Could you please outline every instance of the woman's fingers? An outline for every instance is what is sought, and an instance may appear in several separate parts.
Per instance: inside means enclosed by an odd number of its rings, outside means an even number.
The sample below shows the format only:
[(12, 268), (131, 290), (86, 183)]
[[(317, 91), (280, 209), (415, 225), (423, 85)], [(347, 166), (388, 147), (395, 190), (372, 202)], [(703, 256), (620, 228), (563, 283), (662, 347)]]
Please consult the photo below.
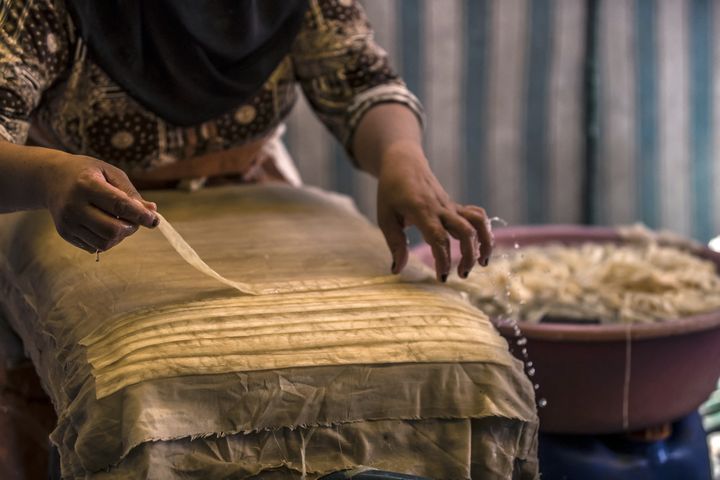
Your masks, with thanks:
[(467, 278), (479, 257), (479, 250), (478, 233), (471, 223), (456, 212), (450, 212), (441, 217), (442, 223), (450, 234), (452, 236), (460, 242), (461, 256), (457, 269), (458, 275), (462, 278)]
[(141, 200), (141, 203), (149, 210), (154, 211), (152, 212), (157, 212), (157, 204), (154, 202), (147, 201), (145, 200)]
[(143, 202), (142, 197), (134, 186), (125, 172), (109, 165), (105, 165), (102, 171), (106, 182), (125, 193), (130, 198)]
[[(118, 169), (105, 168), (103, 171), (105, 178), (109, 184), (115, 187), (123, 192), (131, 198), (139, 201), (144, 207), (153, 212), (157, 212), (157, 205), (156, 203), (144, 200), (130, 180), (126, 173)], [(151, 226), (157, 226), (156, 222)]]
[(119, 243), (124, 239), (137, 231), (139, 227), (123, 220), (111, 217), (106, 213), (89, 204), (81, 213), (81, 217), (80, 222), (82, 226), (92, 232), (100, 239), (102, 243), (92, 243), (101, 251), (108, 250)]
[(148, 204), (144, 203), (141, 197), (122, 171), (117, 171), (108, 167), (102, 170), (102, 176), (98, 175), (99, 179), (94, 176), (85, 184), (87, 199), (90, 203), (113, 217), (118, 217), (130, 223), (151, 228), (157, 225), (159, 220)]
[(458, 275), (462, 278), (467, 278), (476, 261), (487, 267), (494, 243), (490, 223), (485, 212), (482, 208), (473, 206), (458, 206), (455, 212), (446, 211), (438, 215), (427, 215), (413, 222), (421, 232), (425, 241), (430, 245), (435, 259), (438, 280), (445, 281), (450, 271), (452, 258), (448, 235), (458, 240), (460, 244), (461, 256), (457, 269)]
[(82, 203), (82, 199), (79, 203), (67, 204), (55, 222), (61, 236), (72, 244), (90, 252), (105, 251), (115, 246), (128, 236), (136, 232), (139, 227), (122, 219), (113, 217), (104, 211), (88, 203)]
[(115, 246), (128, 236), (135, 232), (138, 227), (110, 217), (105, 213), (90, 205), (70, 210), (63, 215), (62, 220), (58, 227), (58, 231), (65, 240), (78, 247), (93, 253), (97, 251), (105, 251)]
[(99, 183), (94, 185), (90, 193), (89, 198), (90, 203), (113, 217), (119, 218), (136, 225), (140, 225), (151, 228), (157, 225), (158, 219), (156, 215), (142, 204), (139, 200), (131, 198), (125, 193), (109, 184), (102, 185)]
[(70, 240), (65, 239), (74, 246), (86, 251), (90, 253), (96, 253), (97, 249), (93, 247), (77, 236), (73, 236)]
[(487, 266), (491, 255), (494, 243), (490, 222), (484, 209), (472, 205), (464, 206), (458, 208), (458, 213), (468, 221), (474, 228), (477, 233), (479, 244), (479, 257), (478, 261), (482, 266)]
[(408, 260), (408, 253), (407, 238), (404, 231), (403, 221), (395, 215), (393, 211), (389, 210), (378, 210), (378, 224), (384, 236), (391, 253), (393, 259), (391, 269), (392, 274), (399, 274), (406, 265)]
[(435, 261), (437, 280), (445, 282), (449, 274), (451, 266), (451, 258), (449, 236), (439, 217), (434, 216), (420, 218), (414, 223), (421, 233), (425, 241), (431, 248)]
[(106, 251), (113, 247), (123, 239), (117, 239), (109, 240), (101, 237), (85, 226), (82, 226), (78, 229), (76, 237), (92, 248), (91, 253)]

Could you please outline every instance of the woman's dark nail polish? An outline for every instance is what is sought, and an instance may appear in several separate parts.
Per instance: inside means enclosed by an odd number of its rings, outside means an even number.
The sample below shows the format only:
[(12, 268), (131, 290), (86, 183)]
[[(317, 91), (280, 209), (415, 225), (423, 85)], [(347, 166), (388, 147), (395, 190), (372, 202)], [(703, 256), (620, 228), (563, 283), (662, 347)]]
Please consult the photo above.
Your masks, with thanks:
[(158, 226), (160, 221), (159, 218), (160, 217), (155, 216), (153, 221), (152, 224), (153, 227), (157, 227)]
[(469, 275), (469, 271), (465, 270), (467, 271), (462, 272), (461, 277), (462, 275), (462, 278), (466, 279)]
[(487, 267), (489, 262), (489, 258), (485, 258), (482, 262), (482, 266)]
[(393, 261), (391, 267), (391, 272), (394, 273), (395, 273), (396, 263), (397, 262)]
[(449, 274), (442, 274), (441, 276), (441, 280), (444, 284), (447, 281), (448, 275)]

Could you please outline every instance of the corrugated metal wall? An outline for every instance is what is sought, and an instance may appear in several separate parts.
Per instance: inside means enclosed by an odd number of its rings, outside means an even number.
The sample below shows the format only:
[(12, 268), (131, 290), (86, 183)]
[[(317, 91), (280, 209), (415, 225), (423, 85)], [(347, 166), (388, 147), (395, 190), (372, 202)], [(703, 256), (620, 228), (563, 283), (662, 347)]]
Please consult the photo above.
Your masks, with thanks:
[[(424, 103), (428, 116), (426, 136), (428, 154), (439, 178), (451, 194), (460, 201), (477, 203), (513, 223), (569, 222), (624, 223), (640, 220), (654, 227), (668, 228), (706, 240), (720, 230), (720, 166), (717, 161), (720, 135), (720, 2), (711, 0), (363, 0), (379, 43), (387, 49), (408, 84)], [(300, 105), (291, 119), (287, 139), (306, 182), (353, 195), (364, 212), (374, 216), (374, 182), (365, 175), (353, 172), (343, 153), (313, 117), (306, 105)], [(592, 95), (597, 105), (595, 162), (589, 163), (585, 148), (587, 95)], [(586, 89), (585, 69), (590, 58), (596, 67), (596, 88)], [(597, 32), (595, 55), (588, 57), (586, 49), (588, 24)]]

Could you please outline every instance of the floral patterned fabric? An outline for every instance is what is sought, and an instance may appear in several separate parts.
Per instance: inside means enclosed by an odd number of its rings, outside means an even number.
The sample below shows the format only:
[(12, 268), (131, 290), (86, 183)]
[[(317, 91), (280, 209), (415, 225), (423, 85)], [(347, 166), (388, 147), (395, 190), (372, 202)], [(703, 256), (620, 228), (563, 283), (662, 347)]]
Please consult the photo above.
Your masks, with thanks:
[(170, 124), (142, 106), (126, 93), (96, 64), (78, 33), (62, 0), (20, 0), (0, 3), (0, 137), (15, 143), (30, 142), (96, 157), (128, 171), (143, 170), (221, 149), (231, 148), (269, 134), (288, 115), (296, 100), (298, 83), (321, 120), (345, 146), (349, 147), (354, 130), (363, 114), (372, 106), (382, 102), (397, 102), (405, 104), (422, 117), (420, 105), (391, 67), (386, 54), (373, 40), (372, 30), (361, 7), (355, 0), (311, 0), (304, 24), (292, 49), (259, 91), (249, 100), (216, 119), (190, 127), (180, 127)]

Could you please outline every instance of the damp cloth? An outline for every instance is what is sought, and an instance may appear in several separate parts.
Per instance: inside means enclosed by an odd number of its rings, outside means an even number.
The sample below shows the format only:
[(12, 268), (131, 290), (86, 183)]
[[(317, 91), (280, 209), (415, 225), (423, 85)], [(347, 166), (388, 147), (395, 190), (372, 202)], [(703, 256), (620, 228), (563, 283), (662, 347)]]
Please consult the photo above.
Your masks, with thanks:
[[(24, 344), (60, 417), (51, 439), (60, 448), (64, 478), (96, 478), (88, 473), (122, 468), (139, 451), (159, 452), (167, 442), (196, 438), (241, 438), (251, 451), (260, 451), (263, 432), (358, 424), (369, 421), (403, 421), (438, 419), (438, 443), (448, 444), (447, 422), (500, 417), (515, 422), (495, 451), (511, 469), (515, 456), (532, 462), (536, 425), (533, 388), (486, 316), (471, 306), (459, 293), (432, 280), (432, 273), (413, 261), (404, 276), (389, 276), (388, 250), (380, 232), (338, 197), (317, 190), (279, 186), (227, 186), (194, 192), (144, 192), (203, 261), (219, 275), (259, 295), (245, 294), (190, 266), (157, 230), (142, 229), (117, 247), (101, 255), (100, 261), (60, 240), (46, 211), (0, 216), (0, 308)], [(299, 470), (281, 449), (252, 468), (279, 466)], [(406, 460), (422, 465), (409, 445), (393, 445), (409, 455)], [(346, 454), (349, 463), (367, 461)]]

